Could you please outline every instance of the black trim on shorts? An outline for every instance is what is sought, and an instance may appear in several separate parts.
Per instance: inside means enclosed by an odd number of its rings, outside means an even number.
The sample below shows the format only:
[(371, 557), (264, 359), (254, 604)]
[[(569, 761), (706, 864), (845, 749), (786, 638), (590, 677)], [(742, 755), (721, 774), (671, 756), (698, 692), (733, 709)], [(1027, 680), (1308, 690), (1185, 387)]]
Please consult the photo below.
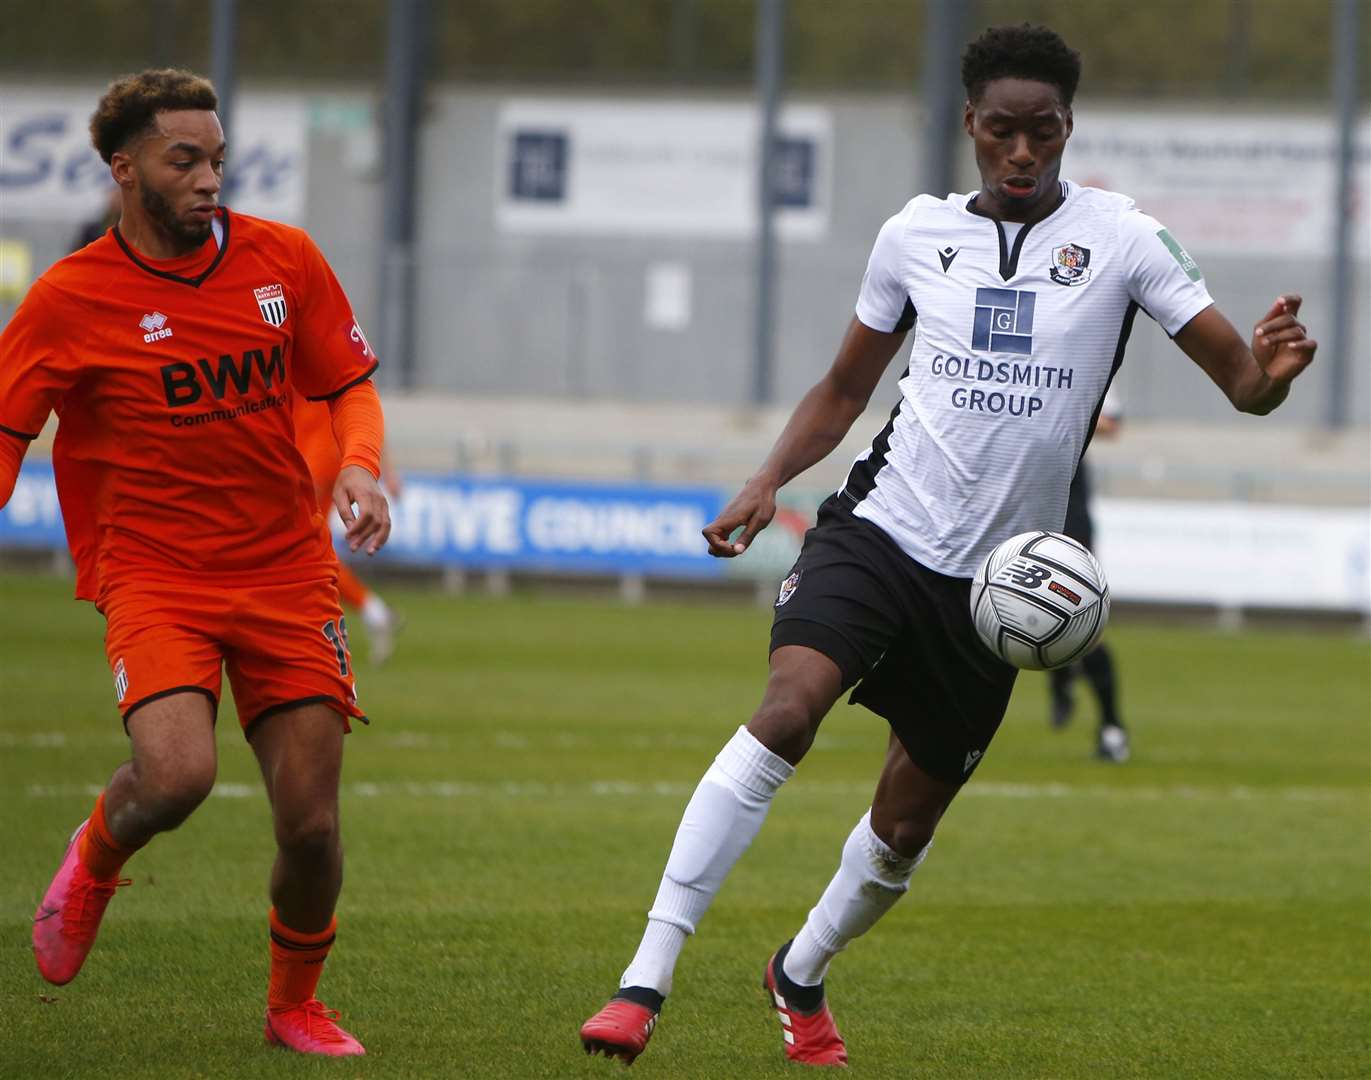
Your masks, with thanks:
[(308, 401), (315, 402), (323, 402), (335, 399), (354, 387), (368, 380), (377, 370), (379, 366), (378, 360), (363, 374), (336, 390), (322, 396), (306, 396)]
[(19, 431), (0, 424), (0, 432), (24, 441), (32, 441), (38, 438), (38, 433), (31, 434)]
[[(876, 485), (876, 475), (885, 465), (894, 424), (904, 403), (902, 395), (893, 410), (887, 423), (873, 441), (870, 455), (854, 464), (840, 493), (848, 498), (854, 507), (869, 495)], [(910, 370), (907, 366), (902, 378), (908, 376)]]
[[(336, 696), (324, 694), (310, 696), (279, 703), (263, 710), (243, 727), (244, 738), (250, 740), (252, 732), (260, 722), (280, 712), (312, 704), (324, 704), (336, 706), (340, 703)], [(365, 716), (352, 717), (346, 710), (334, 708), (345, 722), (354, 718), (368, 725), (370, 720)]]
[(154, 268), (143, 261), (124, 239), (117, 223), (111, 230), (118, 244), (128, 258), (141, 269), (152, 275), (197, 288), (215, 271), (225, 256), (229, 244), (230, 234), (229, 212), (227, 207), (220, 207), (221, 215), (222, 238), (218, 245), (218, 250), (211, 264), (198, 276), (191, 278)]
[(212, 720), (217, 722), (218, 698), (210, 691), (203, 687), (194, 685), (187, 685), (169, 688), (144, 697), (126, 709), (122, 714), (122, 720), (127, 734), (128, 721), (132, 714), (140, 708), (156, 700), (180, 693), (189, 692), (197, 692), (202, 694), (210, 700), (212, 707)]
[(774, 623), (770, 640), (769, 654), (781, 647), (795, 645), (812, 649), (824, 655), (838, 667), (842, 678), (842, 688), (844, 692), (860, 680), (869, 667), (863, 660), (859, 651), (842, 631), (829, 624), (803, 617), (787, 618), (778, 617)]

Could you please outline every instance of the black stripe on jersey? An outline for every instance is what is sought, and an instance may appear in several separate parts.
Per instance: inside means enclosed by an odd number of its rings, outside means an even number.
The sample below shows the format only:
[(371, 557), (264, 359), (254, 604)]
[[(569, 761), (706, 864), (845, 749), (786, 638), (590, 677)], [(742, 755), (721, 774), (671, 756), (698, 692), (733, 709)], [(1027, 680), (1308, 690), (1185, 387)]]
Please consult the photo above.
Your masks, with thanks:
[[(854, 507), (867, 497), (875, 487), (877, 473), (884, 467), (895, 420), (904, 402), (902, 395), (890, 416), (889, 421), (873, 441), (871, 451), (865, 459), (855, 462), (840, 494), (847, 497)], [(908, 367), (902, 378), (909, 375)]]
[(37, 439), (39, 433), (32, 434), (19, 431), (0, 424), (0, 432), (21, 440), (30, 441)]
[(895, 333), (904, 333), (913, 327), (917, 318), (917, 312), (911, 299), (907, 298), (905, 305), (899, 318), (890, 332)]
[(1091, 417), (1086, 437), (1078, 463), (1078, 469), (1094, 435), (1105, 397), (1113, 380), (1121, 366), (1127, 344), (1139, 306), (1136, 302), (1130, 301), (1123, 318), (1109, 376)]
[(365, 373), (332, 392), (319, 396), (307, 396), (307, 400), (314, 402), (321, 402), (336, 399), (348, 390), (364, 382), (372, 376), (379, 367), (379, 362), (374, 362)]
[(198, 276), (192, 278), (157, 269), (145, 263), (124, 239), (117, 224), (112, 228), (114, 237), (126, 256), (141, 269), (152, 275), (197, 288), (214, 272), (223, 259), (228, 247), (230, 235), (230, 216), (227, 208), (221, 207), (222, 216), (221, 220), (222, 234), (215, 257), (209, 266)]

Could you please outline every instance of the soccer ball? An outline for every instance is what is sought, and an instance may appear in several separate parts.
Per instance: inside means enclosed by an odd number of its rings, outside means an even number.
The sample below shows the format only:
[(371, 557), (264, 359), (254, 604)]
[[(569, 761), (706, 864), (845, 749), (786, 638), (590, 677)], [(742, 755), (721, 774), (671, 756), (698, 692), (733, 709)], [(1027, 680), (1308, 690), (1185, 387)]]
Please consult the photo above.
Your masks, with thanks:
[(1090, 650), (1099, 639), (1108, 620), (1111, 599), (1102, 566), (1083, 545), (1064, 535), (1041, 530), (1017, 535), (995, 547), (975, 575), (970, 594), (971, 618), (982, 641), (1005, 662), (1025, 670), (1045, 670), (1069, 665)]

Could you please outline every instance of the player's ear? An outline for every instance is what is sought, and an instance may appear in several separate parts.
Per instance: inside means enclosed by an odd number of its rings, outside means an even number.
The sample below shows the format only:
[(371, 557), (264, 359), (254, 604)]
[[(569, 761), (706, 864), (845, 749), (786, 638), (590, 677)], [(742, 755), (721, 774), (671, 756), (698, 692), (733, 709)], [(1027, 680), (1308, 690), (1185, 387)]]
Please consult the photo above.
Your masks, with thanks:
[(965, 102), (964, 111), (964, 126), (966, 133), (970, 136), (974, 136), (974, 126), (975, 108), (972, 101), (969, 99)]
[(113, 152), (110, 162), (110, 170), (112, 178), (122, 188), (126, 189), (133, 186), (135, 170), (132, 158), (127, 152), (121, 150)]
[(1074, 122), (1072, 109), (1068, 106), (1065, 110), (1064, 127), (1065, 133), (1064, 138), (1069, 139), (1073, 133), (1074, 127)]

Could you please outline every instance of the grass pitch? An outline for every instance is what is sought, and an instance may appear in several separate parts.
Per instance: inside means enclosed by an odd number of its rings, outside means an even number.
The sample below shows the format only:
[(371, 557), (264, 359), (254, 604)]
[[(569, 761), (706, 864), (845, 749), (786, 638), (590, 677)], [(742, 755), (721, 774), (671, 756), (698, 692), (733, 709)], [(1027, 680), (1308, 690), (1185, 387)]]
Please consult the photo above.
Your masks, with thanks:
[[(303, 1060), (261, 1044), (266, 964), (265, 885), (272, 852), (265, 797), (228, 703), (220, 710), (221, 786), (183, 829), (159, 838), (128, 865), (136, 884), (115, 898), (88, 966), (68, 988), (48, 988), (31, 964), (28, 921), (71, 831), (125, 751), (95, 611), (70, 601), (68, 581), (0, 576), (0, 825), (8, 860), (0, 896), (0, 1077), (13, 1078), (559, 1078), (618, 1076), (620, 1065), (583, 1057), (575, 1032), (611, 990), (633, 951), (684, 803), (713, 755), (760, 699), (769, 613), (735, 604), (626, 606), (582, 600), (457, 598), (398, 588), (391, 597), (410, 622), (391, 666), (359, 676), (363, 703), (375, 721), (349, 738), (343, 805), (347, 866), (338, 940), (320, 991), (369, 1048), (364, 1060)], [(833, 965), (828, 990), (857, 1078), (1299, 1078), (1371, 1076), (1371, 647), (1361, 638), (1120, 625), (1112, 630), (1136, 759), (1122, 768), (1092, 762), (1093, 708), (1087, 700), (1069, 730), (1048, 731), (1046, 679), (1026, 673), (986, 763), (950, 812), (908, 898)], [(831, 874), (844, 838), (867, 804), (886, 738), (884, 723), (859, 709), (839, 706), (684, 954), (672, 997), (634, 1079), (794, 1077), (758, 985), (764, 960), (798, 927)]]

